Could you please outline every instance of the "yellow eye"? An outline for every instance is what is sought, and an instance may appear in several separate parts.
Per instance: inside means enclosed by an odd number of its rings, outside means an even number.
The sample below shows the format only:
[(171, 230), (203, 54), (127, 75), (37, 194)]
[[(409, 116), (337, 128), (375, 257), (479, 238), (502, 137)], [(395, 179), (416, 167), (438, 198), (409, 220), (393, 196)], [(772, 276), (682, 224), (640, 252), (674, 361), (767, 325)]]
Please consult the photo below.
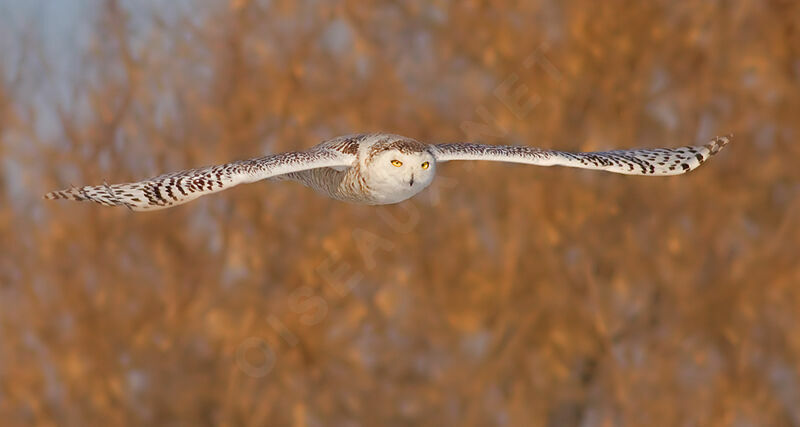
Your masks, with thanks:
[(428, 169), (430, 165), (429, 162), (425, 161), (427, 162), (422, 163), (421, 167), (424, 169)]
[(397, 160), (392, 160), (391, 163), (393, 166), (398, 167), (402, 166), (403, 163), (401, 161)]

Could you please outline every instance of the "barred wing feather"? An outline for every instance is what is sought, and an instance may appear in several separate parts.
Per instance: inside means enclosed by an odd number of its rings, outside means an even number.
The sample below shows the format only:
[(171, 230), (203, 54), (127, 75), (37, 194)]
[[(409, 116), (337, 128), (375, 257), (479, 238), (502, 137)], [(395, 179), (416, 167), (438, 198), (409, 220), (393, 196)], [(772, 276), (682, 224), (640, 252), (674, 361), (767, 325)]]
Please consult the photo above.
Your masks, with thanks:
[(598, 152), (568, 152), (549, 150), (525, 146), (499, 146), (467, 143), (439, 144), (434, 146), (434, 154), (438, 162), (457, 160), (484, 160), (527, 164), (543, 166), (551, 166), (555, 165), (580, 168), (600, 170), (621, 174), (659, 176), (683, 174), (698, 167), (709, 158), (721, 150), (730, 140), (732, 135), (715, 138), (705, 145), (668, 148), (621, 150)]
[(145, 211), (163, 209), (186, 203), (201, 196), (224, 190), (243, 183), (249, 183), (294, 172), (325, 167), (349, 167), (356, 158), (352, 155), (329, 149), (318, 149), (306, 152), (291, 152), (171, 173), (138, 182), (131, 183), (76, 187), (48, 193), (43, 198), (50, 199), (66, 199), (80, 201), (88, 200), (107, 206), (125, 206), (135, 211)]

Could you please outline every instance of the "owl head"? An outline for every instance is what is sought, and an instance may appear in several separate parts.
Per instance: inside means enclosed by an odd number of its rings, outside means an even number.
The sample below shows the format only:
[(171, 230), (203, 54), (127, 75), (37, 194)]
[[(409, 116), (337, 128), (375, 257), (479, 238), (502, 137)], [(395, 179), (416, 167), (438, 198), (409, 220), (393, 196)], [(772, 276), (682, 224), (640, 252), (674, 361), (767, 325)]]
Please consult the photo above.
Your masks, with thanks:
[(387, 135), (383, 134), (366, 150), (362, 172), (367, 186), (383, 196), (382, 203), (396, 203), (409, 198), (426, 188), (433, 180), (436, 170), (436, 161), (428, 146), (413, 139), (395, 135)]

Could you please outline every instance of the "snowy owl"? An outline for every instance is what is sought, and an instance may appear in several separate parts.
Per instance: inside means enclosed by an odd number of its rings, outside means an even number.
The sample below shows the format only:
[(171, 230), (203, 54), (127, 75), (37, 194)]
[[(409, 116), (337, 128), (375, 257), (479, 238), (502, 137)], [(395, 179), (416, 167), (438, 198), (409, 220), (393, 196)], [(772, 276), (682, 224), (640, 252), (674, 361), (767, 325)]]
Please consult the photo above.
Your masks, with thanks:
[(333, 199), (362, 204), (377, 205), (398, 203), (415, 195), (431, 184), (440, 163), (456, 160), (485, 160), (546, 166), (559, 165), (633, 175), (663, 176), (683, 174), (696, 168), (728, 143), (732, 136), (718, 137), (704, 145), (675, 148), (620, 150), (601, 152), (564, 152), (524, 146), (510, 146), (457, 143), (429, 145), (400, 135), (378, 133), (345, 136), (326, 141), (305, 151), (283, 153), (172, 173), (133, 183), (77, 187), (45, 194), (45, 199), (89, 200), (107, 206), (124, 206), (135, 211), (158, 210), (186, 203), (201, 196), (217, 192), (237, 185), (266, 179), (297, 181)]

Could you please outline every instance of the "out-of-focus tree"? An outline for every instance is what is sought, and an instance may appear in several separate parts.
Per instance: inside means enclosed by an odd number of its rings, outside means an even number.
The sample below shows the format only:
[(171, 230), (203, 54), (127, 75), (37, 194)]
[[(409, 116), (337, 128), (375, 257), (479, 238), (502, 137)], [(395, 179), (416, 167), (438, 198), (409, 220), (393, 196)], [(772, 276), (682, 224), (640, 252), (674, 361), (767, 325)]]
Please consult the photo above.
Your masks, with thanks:
[[(796, 2), (763, 2), (509, 1), (206, 1), (153, 6), (123, 0), (93, 0), (82, 27), (91, 28), (86, 46), (74, 48), (80, 68), (66, 75), (52, 73), (34, 44), (19, 79), (4, 77), (0, 91), (0, 417), (10, 424), (373, 425), (377, 424), (562, 425), (800, 424), (800, 338), (798, 334), (800, 222), (799, 150), (800, 62)], [(127, 181), (179, 169), (306, 147), (336, 135), (379, 130), (431, 141), (477, 140), (579, 150), (682, 145), (733, 132), (736, 140), (708, 165), (689, 175), (667, 179), (644, 179), (581, 171), (481, 163), (443, 165), (434, 186), (413, 200), (390, 207), (353, 206), (325, 199), (294, 183), (265, 183), (243, 186), (170, 210), (141, 214), (83, 204), (43, 203), (39, 195), (60, 185)]]

